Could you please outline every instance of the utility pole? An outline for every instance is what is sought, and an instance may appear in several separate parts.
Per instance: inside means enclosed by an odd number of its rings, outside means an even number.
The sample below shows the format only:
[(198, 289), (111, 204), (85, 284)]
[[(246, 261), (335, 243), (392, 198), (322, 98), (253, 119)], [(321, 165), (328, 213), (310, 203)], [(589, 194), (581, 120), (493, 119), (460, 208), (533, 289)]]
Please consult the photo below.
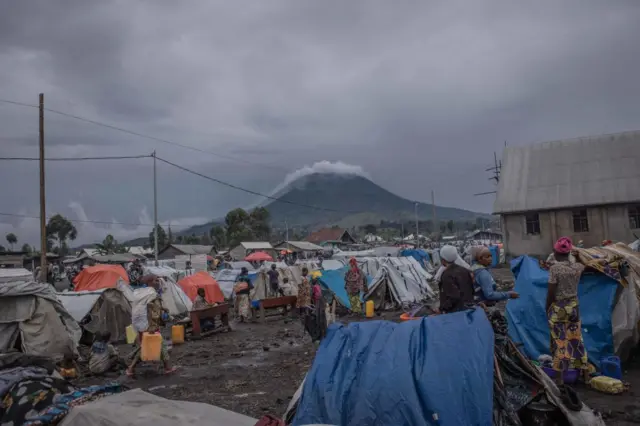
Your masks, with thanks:
[(418, 210), (418, 202), (416, 202), (415, 205), (415, 212), (416, 232), (416, 248), (419, 248), (419, 229)]
[(44, 149), (44, 94), (40, 92), (39, 97), (39, 151), (40, 185), (40, 214), (41, 248), (41, 277), (43, 277), (43, 281), (46, 282), (48, 276), (47, 271), (47, 244), (46, 227), (45, 182), (45, 163), (44, 159), (45, 154)]
[(434, 227), (434, 231), (436, 235), (436, 237), (439, 233), (439, 225), (437, 221), (436, 209), (435, 202), (435, 197), (434, 190), (431, 191), (432, 211), (432, 215)]
[(289, 232), (288, 223), (286, 219), (285, 220), (285, 239), (287, 243), (287, 249), (290, 249), (289, 244)]
[(154, 149), (153, 154), (153, 184), (154, 206), (154, 250), (155, 266), (158, 266), (158, 223), (157, 200), (157, 184), (156, 161), (156, 153)]

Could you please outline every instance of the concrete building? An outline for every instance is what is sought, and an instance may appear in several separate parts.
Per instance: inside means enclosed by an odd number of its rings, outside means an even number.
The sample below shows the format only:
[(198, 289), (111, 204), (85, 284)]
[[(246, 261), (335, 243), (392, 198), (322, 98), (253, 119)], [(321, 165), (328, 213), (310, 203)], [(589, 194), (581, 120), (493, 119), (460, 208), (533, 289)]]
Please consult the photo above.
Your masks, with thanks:
[(561, 236), (570, 236), (576, 245), (582, 239), (585, 247), (596, 246), (607, 239), (629, 243), (637, 238), (633, 235), (640, 235), (640, 131), (556, 141), (518, 147), (506, 147), (503, 156), (503, 164), (493, 213), (501, 215), (502, 227), (507, 256), (529, 255), (546, 256), (551, 252), (553, 243)]
[(170, 244), (165, 247), (159, 251), (158, 256), (159, 260), (175, 259), (179, 255), (191, 255), (189, 256), (206, 254), (207, 255), (215, 255), (215, 250), (214, 246), (210, 245), (190, 245), (174, 244)]
[(339, 248), (343, 249), (357, 242), (346, 229), (334, 227), (336, 228), (324, 228), (310, 234), (306, 239), (306, 241), (325, 247)]

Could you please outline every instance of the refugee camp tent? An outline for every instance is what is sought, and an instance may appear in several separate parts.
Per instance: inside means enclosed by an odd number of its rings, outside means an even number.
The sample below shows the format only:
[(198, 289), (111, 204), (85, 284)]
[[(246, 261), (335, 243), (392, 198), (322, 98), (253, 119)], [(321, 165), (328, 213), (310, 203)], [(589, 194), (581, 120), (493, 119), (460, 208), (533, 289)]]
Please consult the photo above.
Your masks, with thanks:
[(116, 288), (110, 288), (94, 291), (68, 292), (57, 293), (57, 295), (62, 304), (76, 321), (88, 332), (94, 335), (98, 332), (111, 332), (111, 341), (120, 342), (126, 340), (126, 327), (131, 324), (131, 305), (124, 293)]
[(29, 270), (22, 268), (0, 268), (0, 285), (6, 282), (25, 281), (29, 281), (33, 280), (33, 274)]
[(60, 302), (52, 286), (46, 283), (37, 283), (32, 280), (20, 280), (4, 282), (0, 286), (0, 352), (6, 352), (18, 345), (22, 352), (31, 355), (40, 355), (54, 357), (60, 357), (66, 353), (75, 353), (77, 345), (82, 335), (81, 328)]
[(344, 260), (332, 259), (327, 259), (322, 261), (322, 269), (325, 270), (334, 270), (342, 268), (347, 264)]
[[(279, 286), (287, 296), (297, 296), (297, 286), (302, 280), (302, 276), (301, 272), (303, 265), (297, 265), (289, 266), (282, 262), (269, 263), (260, 268), (255, 274), (251, 274), (250, 278), (254, 287), (251, 293), (252, 300), (262, 300), (271, 297), (276, 297), (280, 294), (275, 294), (270, 290), (268, 273), (271, 264), (275, 264), (279, 275)], [(284, 285), (283, 279), (286, 277), (289, 281), (288, 285)]]
[(372, 279), (368, 289), (368, 293), (364, 295), (364, 301), (372, 300), (376, 309), (390, 309), (424, 301), (435, 297), (435, 293), (431, 288), (428, 282), (432, 277), (421, 267), (413, 257), (403, 257), (399, 258), (381, 258), (379, 267), (376, 274)]
[(128, 274), (122, 266), (118, 265), (112, 265), (100, 264), (102, 265), (91, 266), (84, 269), (74, 278), (74, 291), (92, 291), (107, 288), (115, 288), (119, 279), (123, 280), (124, 282), (129, 283)]
[(160, 265), (158, 266), (144, 266), (143, 271), (144, 275), (154, 275), (160, 277), (170, 277), (176, 282), (180, 280), (184, 275), (184, 273), (170, 266), (166, 265)]
[[(350, 310), (351, 306), (345, 287), (345, 275), (349, 267), (344, 267), (336, 270), (329, 270), (322, 271), (322, 275), (319, 279), (320, 284), (326, 289), (331, 291), (335, 298), (340, 304)], [(371, 283), (371, 277), (367, 276), (368, 283)]]
[(197, 295), (198, 288), (203, 288), (205, 292), (205, 299), (210, 303), (224, 303), (224, 296), (217, 281), (206, 272), (205, 271), (201, 271), (184, 278), (179, 281), (178, 284), (193, 303)]
[(253, 265), (249, 262), (245, 261), (232, 261), (228, 262), (224, 262), (223, 266), (225, 269), (240, 270), (244, 267), (249, 271), (254, 271), (255, 269)]
[[(617, 299), (616, 295), (622, 287), (617, 281), (598, 272), (586, 271), (582, 276), (578, 289), (583, 336), (590, 362), (599, 367), (602, 358), (613, 354), (624, 355), (618, 352), (625, 346), (622, 341), (617, 339), (615, 335), (633, 335), (637, 325), (637, 308), (632, 317), (616, 318), (614, 324), (614, 308)], [(522, 349), (529, 358), (536, 359), (542, 354), (549, 354), (549, 331), (545, 306), (545, 302), (548, 283), (548, 272), (540, 267), (538, 260), (527, 256), (523, 256), (511, 261), (511, 268), (516, 278), (515, 289), (520, 295), (519, 299), (511, 300), (507, 305), (507, 317), (509, 324), (509, 334), (513, 341), (522, 345)], [(618, 348), (615, 347), (614, 342), (618, 343)]]
[(60, 425), (64, 426), (83, 426), (90, 425), (113, 426), (163, 426), (186, 425), (235, 426), (254, 426), (258, 420), (209, 404), (166, 399), (138, 389), (128, 391), (112, 395), (85, 404), (73, 406)]
[[(297, 425), (321, 424), (340, 425), (361, 425), (380, 424), (400, 426), (431, 424), (456, 425), (492, 425), (493, 415), (494, 332), (483, 310), (477, 309), (398, 324), (386, 321), (331, 325), (319, 348), (312, 366), (305, 380), (293, 423)], [(451, 336), (465, 336), (465, 339), (451, 339)]]

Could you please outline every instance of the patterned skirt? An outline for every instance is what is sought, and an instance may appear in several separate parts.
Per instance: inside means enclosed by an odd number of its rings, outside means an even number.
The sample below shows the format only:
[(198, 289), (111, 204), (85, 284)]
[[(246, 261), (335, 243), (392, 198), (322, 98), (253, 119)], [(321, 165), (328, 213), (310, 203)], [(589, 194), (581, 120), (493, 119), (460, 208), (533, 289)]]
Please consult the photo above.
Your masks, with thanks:
[(242, 317), (245, 319), (249, 319), (251, 316), (251, 306), (250, 299), (248, 294), (237, 294), (236, 297), (237, 308), (237, 312), (238, 316)]
[(589, 369), (588, 359), (581, 331), (581, 323), (578, 299), (576, 298), (556, 300), (551, 306), (547, 314), (551, 337), (551, 352), (553, 359), (553, 368), (557, 371), (565, 371), (569, 369)]

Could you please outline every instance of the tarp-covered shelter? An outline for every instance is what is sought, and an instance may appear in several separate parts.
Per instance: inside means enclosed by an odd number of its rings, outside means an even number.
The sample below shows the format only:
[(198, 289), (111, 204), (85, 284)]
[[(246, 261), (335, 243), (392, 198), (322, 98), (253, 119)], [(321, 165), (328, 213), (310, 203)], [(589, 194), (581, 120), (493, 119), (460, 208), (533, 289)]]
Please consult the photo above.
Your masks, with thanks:
[(85, 426), (90, 425), (113, 426), (163, 426), (186, 425), (235, 426), (254, 426), (258, 420), (219, 407), (203, 403), (182, 401), (166, 399), (146, 392), (140, 389), (134, 389), (129, 391), (105, 397), (86, 404), (74, 406), (59, 425), (64, 426)]
[(435, 293), (431, 288), (428, 281), (433, 277), (412, 257), (402, 257), (398, 258), (382, 258), (376, 274), (372, 279), (368, 289), (368, 293), (364, 296), (364, 300), (372, 300), (376, 309), (389, 309), (416, 303), (435, 297)]
[[(272, 293), (269, 286), (269, 279), (267, 272), (270, 270), (271, 264), (275, 264), (279, 275), (279, 286), (282, 288), (285, 295), (297, 296), (297, 289), (298, 285), (302, 280), (302, 276), (301, 271), (303, 266), (299, 265), (289, 266), (281, 262), (275, 263), (267, 263), (253, 274), (250, 275), (254, 288), (251, 294), (253, 300), (262, 300), (271, 297), (280, 296)], [(288, 286), (285, 286), (283, 280), (286, 277), (289, 281)]]
[(208, 303), (224, 303), (224, 296), (217, 281), (206, 272), (205, 271), (201, 271), (181, 279), (178, 284), (191, 301), (194, 301), (197, 295), (198, 288), (203, 288), (205, 292), (205, 297)]
[(24, 281), (28, 281), (33, 280), (33, 274), (29, 270), (22, 268), (0, 268), (0, 284), (7, 282)]
[[(385, 321), (331, 325), (319, 348), (312, 366), (305, 380), (293, 423), (297, 425), (323, 424), (330, 425), (358, 425), (381, 424), (399, 426), (408, 426), (428, 424), (457, 425), (493, 425), (494, 331), (483, 310), (478, 309), (398, 324)], [(462, 339), (452, 339), (451, 336), (466, 336)]]
[[(630, 343), (637, 342), (637, 329), (638, 315), (635, 285), (622, 286), (617, 280), (588, 268), (583, 274), (578, 289), (578, 293), (584, 341), (589, 357), (589, 361), (599, 368), (601, 357), (617, 354), (623, 357)], [(507, 317), (509, 324), (509, 334), (513, 341), (522, 345), (522, 349), (529, 358), (536, 359), (542, 354), (549, 354), (549, 332), (545, 304), (548, 282), (548, 271), (540, 267), (538, 260), (525, 255), (511, 261), (511, 267), (516, 279), (515, 290), (520, 294), (520, 298), (512, 300), (507, 304)]]
[(64, 307), (57, 297), (53, 287), (46, 283), (38, 283), (31, 280), (16, 280), (0, 284), (0, 352), (6, 352), (17, 347), (26, 354), (59, 357), (67, 353), (75, 353), (77, 345), (82, 335), (82, 331), (79, 325)]
[[(319, 279), (320, 283), (325, 289), (330, 290), (338, 302), (343, 306), (350, 310), (351, 306), (345, 287), (345, 275), (349, 267), (345, 267), (335, 270), (322, 271), (322, 275)], [(367, 276), (368, 283), (371, 283), (371, 277)]]
[(131, 307), (130, 303), (121, 290), (113, 288), (94, 291), (66, 292), (56, 294), (59, 300), (75, 320), (88, 332), (92, 334), (99, 332), (103, 333), (107, 331), (111, 333), (111, 341), (118, 342), (126, 340), (126, 327), (131, 324)]
[(116, 288), (118, 280), (121, 280), (129, 284), (128, 274), (122, 266), (118, 265), (108, 265), (102, 264), (100, 265), (91, 266), (82, 270), (74, 279), (74, 291), (93, 291), (108, 288)]

